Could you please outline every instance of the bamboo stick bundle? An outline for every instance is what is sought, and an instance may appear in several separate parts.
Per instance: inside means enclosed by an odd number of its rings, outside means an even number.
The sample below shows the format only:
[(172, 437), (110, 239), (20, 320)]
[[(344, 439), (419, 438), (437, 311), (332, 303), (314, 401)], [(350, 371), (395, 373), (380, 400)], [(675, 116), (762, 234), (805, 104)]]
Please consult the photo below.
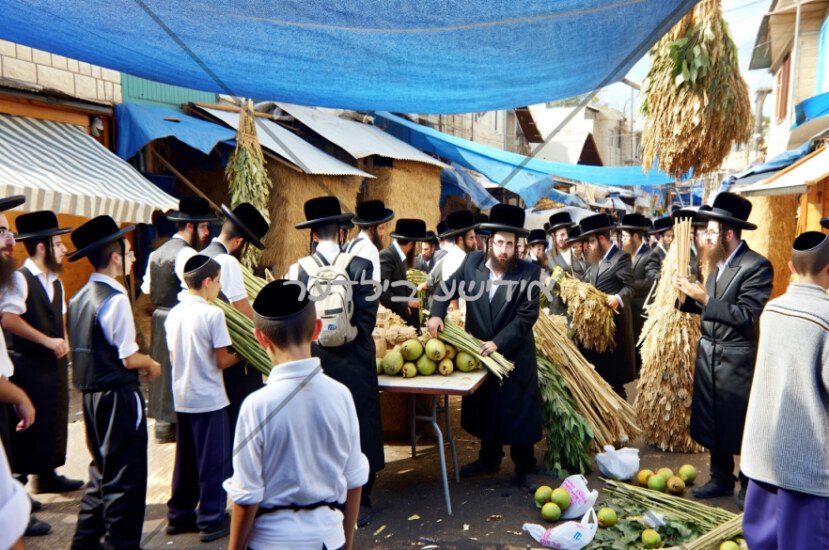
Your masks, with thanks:
[(683, 550), (702, 550), (717, 549), (725, 541), (730, 540), (742, 535), (742, 530), (743, 514), (740, 514), (693, 540), (685, 543), (680, 548)]
[(256, 297), (263, 287), (267, 284), (265, 280), (254, 275), (252, 271), (243, 265), (242, 266), (243, 280), (248, 298), (251, 303), (255, 300)]
[(479, 352), (482, 342), (457, 325), (453, 323), (447, 317), (444, 321), (443, 329), (438, 335), (440, 339), (454, 346), (460, 351), (465, 351), (480, 361), (489, 371), (500, 379), (502, 379), (510, 373), (514, 368), (514, 364), (498, 352), (494, 352), (487, 356), (482, 356)]
[(634, 405), (646, 441), (664, 451), (679, 452), (702, 452), (703, 448), (692, 439), (689, 432), (696, 345), (700, 336), (700, 316), (679, 311), (676, 307), (677, 292), (672, 283), (673, 274), (679, 272), (683, 264), (687, 275), (687, 263), (680, 264), (679, 255), (684, 256), (686, 263), (690, 258), (690, 230), (677, 222), (676, 230), (686, 231), (684, 238), (677, 238), (663, 262), (660, 278), (657, 284), (653, 303), (647, 307), (648, 317), (643, 326), (639, 342), (642, 361), (642, 366), (637, 384), (637, 395)]
[[(428, 275), (425, 271), (412, 268), (406, 271), (407, 281), (417, 286), (427, 281)], [(419, 325), (423, 326), (424, 314), (424, 310), (426, 291), (424, 290), (418, 290), (417, 295), (420, 305), (418, 310), (419, 314)]]
[(253, 334), (253, 322), (229, 304), (220, 300), (214, 300), (213, 304), (223, 310), (233, 347), (237, 354), (265, 375), (269, 375), (272, 365), (268, 356), (256, 340)]
[(588, 283), (578, 280), (557, 266), (551, 276), (558, 288), (560, 296), (566, 305), (574, 339), (581, 345), (601, 353), (615, 349), (615, 311), (607, 305), (608, 295), (600, 291)]
[(558, 368), (574, 400), (579, 411), (587, 421), (593, 432), (593, 444), (596, 451), (601, 451), (605, 445), (625, 444), (640, 432), (634, 409), (607, 384), (584, 357), (573, 342), (568, 336), (565, 317), (540, 315), (534, 327), (534, 332), (537, 346), (550, 362)]

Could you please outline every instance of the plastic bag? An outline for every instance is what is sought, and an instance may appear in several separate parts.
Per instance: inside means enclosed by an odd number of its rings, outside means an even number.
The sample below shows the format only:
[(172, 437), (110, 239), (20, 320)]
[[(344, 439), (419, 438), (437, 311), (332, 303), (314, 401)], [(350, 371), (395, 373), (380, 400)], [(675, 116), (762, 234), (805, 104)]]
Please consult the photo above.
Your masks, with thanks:
[(617, 480), (629, 480), (635, 475), (639, 469), (639, 450), (635, 448), (631, 448), (627, 447), (617, 450), (612, 445), (605, 445), (603, 453), (596, 454), (596, 462), (601, 473), (606, 477)]
[(572, 475), (565, 479), (561, 486), (567, 491), (570, 496), (570, 504), (562, 513), (562, 519), (574, 519), (580, 517), (592, 508), (598, 498), (598, 491), (594, 490), (590, 491), (587, 485), (587, 480), (581, 475)]
[(523, 530), (530, 534), (538, 543), (548, 548), (563, 550), (580, 550), (592, 542), (598, 528), (596, 514), (592, 506), (584, 515), (580, 522), (570, 521), (550, 529), (536, 524), (523, 524)]

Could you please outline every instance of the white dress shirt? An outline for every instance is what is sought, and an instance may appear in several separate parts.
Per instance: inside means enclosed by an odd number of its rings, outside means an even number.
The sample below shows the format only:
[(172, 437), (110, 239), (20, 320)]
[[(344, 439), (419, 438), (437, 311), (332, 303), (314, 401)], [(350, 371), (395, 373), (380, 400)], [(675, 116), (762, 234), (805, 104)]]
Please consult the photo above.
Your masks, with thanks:
[[(0, 299), (0, 313), (10, 313), (20, 315), (25, 314), (27, 310), (26, 303), (28, 296), (28, 284), (25, 276), (18, 271), (14, 271), (13, 275), (10, 283)], [(65, 297), (65, 291), (58, 275), (50, 272), (44, 273), (35, 263), (31, 258), (27, 258), (22, 266), (39, 280), (45, 291), (50, 302), (54, 297), (54, 289), (53, 284), (56, 280), (61, 287), (64, 298), (62, 306), (64, 316), (67, 312), (67, 307)]]
[(365, 259), (371, 262), (373, 269), (372, 279), (380, 283), (380, 272), (381, 274), (379, 252), (377, 248), (373, 243), (369, 235), (363, 230), (358, 235), (346, 248), (346, 252)]
[(137, 352), (139, 348), (136, 342), (136, 333), (133, 315), (129, 299), (125, 287), (111, 277), (98, 273), (91, 273), (89, 282), (98, 282), (107, 284), (118, 292), (102, 304), (98, 312), (98, 317), (104, 336), (108, 343), (118, 349), (119, 358), (123, 360)]
[[(224, 482), (224, 487), (231, 500), (240, 505), (260, 504), (266, 507), (295, 504), (306, 505), (322, 501), (345, 503), (348, 490), (364, 485), (368, 480), (369, 462), (360, 449), (359, 426), (353, 399), (348, 389), (321, 372), (318, 357), (275, 365), (265, 387), (253, 393), (243, 402), (235, 434), (232, 477)], [(262, 515), (255, 520), (249, 543), (252, 548), (287, 548), (298, 550), (342, 547), (345, 542), (342, 513), (326, 506), (301, 512), (282, 510)]]
[(491, 266), (491, 259), (488, 259), (485, 265), (489, 271), (489, 280), (491, 284), (490, 288), (488, 292), (489, 301), (491, 302), (499, 286), (507, 286), (505, 285), (498, 285), (494, 283), (497, 281), (502, 281), (504, 274), (496, 275)]
[(222, 292), (227, 298), (229, 302), (233, 303), (247, 298), (247, 292), (244, 283), (244, 279), (241, 265), (237, 258), (228, 253), (226, 247), (217, 237), (211, 241), (219, 244), (225, 249), (226, 253), (215, 256), (214, 259), (221, 267), (220, 280), (222, 287)]
[(456, 245), (453, 243), (446, 246), (447, 254), (444, 256), (441, 277), (444, 282), (448, 280), (462, 264), (466, 256), (466, 252)]
[[(183, 279), (184, 266), (188, 260), (198, 253), (189, 245), (180, 249), (176, 256), (174, 263), (174, 271), (179, 279), (182, 290), (188, 290)], [(141, 292), (144, 294), (149, 294), (151, 289), (151, 271), (150, 267), (154, 257), (155, 251), (150, 253), (141, 286)], [(181, 235), (175, 233), (171, 238), (187, 241)]]
[[(316, 246), (315, 253), (319, 253), (329, 264), (333, 264), (335, 259), (342, 251), (339, 245), (332, 241), (319, 241)], [(290, 266), (286, 275), (285, 276), (286, 279), (295, 281), (299, 279), (299, 263), (295, 262)]]

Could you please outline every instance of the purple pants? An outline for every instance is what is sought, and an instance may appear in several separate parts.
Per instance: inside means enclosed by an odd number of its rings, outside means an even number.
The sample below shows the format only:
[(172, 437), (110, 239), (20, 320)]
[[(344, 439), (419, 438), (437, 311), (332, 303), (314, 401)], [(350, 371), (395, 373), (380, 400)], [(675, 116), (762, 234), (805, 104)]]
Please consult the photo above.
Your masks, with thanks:
[(743, 524), (744, 537), (750, 550), (808, 550), (829, 548), (829, 498), (816, 496), (784, 489), (766, 483), (750, 480), (746, 497)]
[(184, 524), (195, 520), (199, 529), (203, 529), (209, 525), (222, 521), (226, 512), (227, 496), (222, 486), (223, 481), (230, 476), (231, 466), (231, 438), (227, 410), (223, 409), (202, 413), (176, 413), (176, 450), (172, 486), (172, 495), (168, 502), (168, 519), (171, 524)]

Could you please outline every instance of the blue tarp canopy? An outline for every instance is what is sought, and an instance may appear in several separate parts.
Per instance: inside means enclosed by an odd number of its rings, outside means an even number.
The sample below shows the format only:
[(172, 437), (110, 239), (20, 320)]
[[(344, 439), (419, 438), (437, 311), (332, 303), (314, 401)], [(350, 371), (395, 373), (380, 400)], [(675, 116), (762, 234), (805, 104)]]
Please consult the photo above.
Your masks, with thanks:
[(519, 195), (529, 205), (534, 205), (541, 197), (548, 196), (553, 187), (555, 177), (568, 181), (617, 186), (654, 186), (674, 183), (673, 178), (655, 170), (645, 174), (640, 167), (603, 167), (569, 164), (546, 161), (498, 149), (446, 134), (386, 112), (375, 112), (375, 123), (396, 137), (425, 152), (433, 154), (483, 174), (492, 181)]
[(476, 112), (534, 104), (587, 92), (622, 79), (637, 60), (690, 9), (698, 0), (546, 0), (473, 2), (457, 0), (381, 1), (371, 0), (309, 0), (305, 1), (243, 0), (196, 2), (189, 0), (145, 0), (139, 3), (104, 0), (5, 0), (0, 21), (0, 38), (145, 78), (200, 90), (300, 104), (366, 110), (430, 113)]
[(173, 109), (132, 103), (117, 105), (115, 110), (117, 133), (117, 155), (123, 159), (129, 159), (148, 143), (157, 139), (168, 137), (174, 137), (185, 144), (206, 154), (210, 153), (218, 142), (235, 139), (237, 133), (232, 129), (184, 114)]
[(821, 117), (829, 116), (829, 92), (811, 97), (799, 103), (795, 108), (796, 114), (796, 120), (794, 127), (800, 126), (808, 122)]
[(469, 196), (474, 204), (481, 210), (486, 210), (490, 209), (499, 202), (475, 179), (471, 176), (459, 165), (453, 164), (451, 168), (442, 170), (440, 175), (441, 185), (441, 208), (447, 196)]
[(747, 185), (770, 177), (773, 173), (787, 167), (808, 154), (811, 148), (811, 143), (807, 142), (795, 149), (782, 152), (770, 160), (764, 163), (754, 165), (741, 172), (728, 176), (721, 182), (720, 189), (721, 192), (727, 191), (734, 185)]

